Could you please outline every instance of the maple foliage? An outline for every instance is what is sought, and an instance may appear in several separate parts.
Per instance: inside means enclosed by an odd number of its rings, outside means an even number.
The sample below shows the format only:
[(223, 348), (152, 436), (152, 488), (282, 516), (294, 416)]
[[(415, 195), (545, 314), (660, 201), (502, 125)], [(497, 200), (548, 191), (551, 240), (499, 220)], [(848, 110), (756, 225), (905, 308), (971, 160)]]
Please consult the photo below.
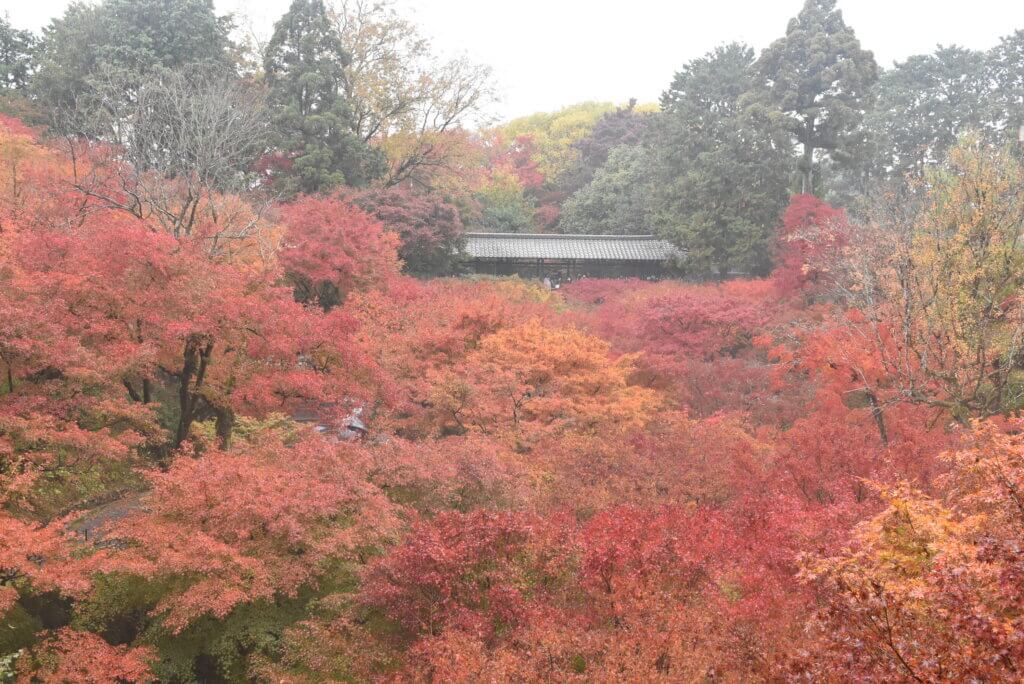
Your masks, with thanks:
[(473, 430), (511, 435), (516, 441), (528, 443), (542, 433), (569, 430), (586, 434), (602, 424), (619, 426), (625, 429), (639, 427), (657, 406), (659, 399), (651, 390), (629, 384), (635, 360), (627, 355), (613, 358), (608, 343), (574, 329), (552, 329), (544, 326), (535, 318), (522, 325), (503, 329), (482, 339), (479, 346), (466, 360), (455, 376), (440, 387), (441, 395), (437, 403), (447, 421), (443, 429), (459, 431)]
[(772, 303), (763, 285), (757, 282), (735, 281), (719, 286), (695, 286), (684, 288), (672, 285), (631, 281), (612, 282), (588, 279), (566, 286), (567, 297), (599, 304), (590, 319), (596, 332), (624, 347), (658, 356), (681, 355), (707, 360), (723, 356), (734, 356), (750, 343), (757, 330), (767, 322)]
[(24, 522), (3, 512), (0, 516), (0, 530), (4, 531), (0, 545), (0, 574), (4, 579), (4, 585), (0, 586), (0, 615), (10, 609), (18, 599), (18, 587), (28, 581), (34, 589), (42, 591), (57, 591), (67, 596), (84, 596), (90, 587), (90, 575), (98, 566), (93, 559), (75, 558), (73, 541), (65, 538), (64, 527), (70, 519), (58, 520), (46, 525)]
[(886, 509), (857, 527), (852, 546), (839, 556), (808, 560), (807, 577), (819, 585), (827, 603), (814, 622), (815, 648), (794, 659), (794, 670), (812, 676), (823, 671), (868, 680), (1011, 680), (1017, 677), (1017, 664), (1023, 652), (1022, 615), (1019, 488), (1022, 480), (1022, 450), (1019, 420), (1006, 425), (979, 424), (965, 447), (948, 455), (950, 470), (941, 480), (940, 498), (929, 496), (904, 483), (885, 490)]
[[(447, 514), (413, 530), (404, 546), (371, 568), (362, 599), (419, 637), (411, 653), (412, 670), (455, 681), (470, 681), (486, 672), (528, 680), (572, 677), (583, 673), (599, 679), (628, 671), (646, 679), (667, 680), (705, 675), (729, 663), (751, 674), (768, 670), (753, 654), (763, 650), (767, 624), (754, 622), (767, 603), (785, 604), (789, 599), (780, 590), (752, 591), (764, 577), (764, 568), (746, 575), (739, 569), (751, 558), (734, 553), (726, 519), (681, 508), (650, 509), (617, 506), (580, 525), (563, 515), (542, 519), (506, 514)], [(709, 612), (725, 616), (729, 626), (717, 631), (706, 621)], [(781, 624), (775, 635), (787, 634), (793, 625)]]
[[(159, 438), (160, 430), (152, 409), (129, 402), (122, 381), (153, 356), (119, 324), (115, 311), (124, 311), (134, 294), (102, 280), (102, 272), (123, 274), (126, 288), (133, 279), (153, 275), (145, 260), (118, 243), (117, 254), (105, 253), (98, 241), (108, 246), (134, 233), (135, 225), (124, 217), (112, 216), (106, 222), (74, 200), (61, 178), (69, 170), (54, 153), (27, 135), (20, 136), (16, 153), (9, 166), (10, 184), (0, 189), (0, 202), (6, 215), (0, 259), (0, 363), (3, 369), (3, 401), (0, 405), (1, 499), (5, 505), (49, 517), (67, 512), (68, 502), (52, 490), (81, 494), (76, 475), (103, 472), (114, 463), (131, 460), (137, 449)], [(151, 302), (162, 295), (155, 291), (138, 295)], [(138, 231), (145, 246), (153, 236), (149, 231)]]
[(563, 288), (569, 301), (581, 305), (580, 318), (586, 328), (612, 343), (617, 352), (642, 353), (638, 360), (638, 376), (643, 382), (664, 392), (695, 414), (705, 416), (721, 411), (738, 410), (755, 412), (767, 422), (789, 420), (794, 407), (786, 403), (772, 401), (772, 371), (753, 342), (768, 330), (787, 324), (793, 316), (787, 307), (779, 303), (769, 283), (762, 281), (732, 281), (719, 286), (699, 285), (681, 287), (677, 284), (586, 279)]
[(486, 639), (502, 628), (514, 625), (523, 619), (521, 588), (528, 581), (517, 566), (517, 556), (524, 552), (533, 535), (532, 527), (540, 522), (514, 514), (477, 512), (470, 514), (442, 513), (426, 525), (415, 527), (405, 543), (382, 562), (370, 567), (362, 598), (368, 605), (381, 607), (387, 616), (411, 632), (435, 635), (447, 628), (459, 629)]
[[(127, 213), (68, 204), (57, 217), (40, 211), (35, 222), (10, 237), (11, 252), (0, 297), (0, 305), (9, 314), (0, 345), (12, 398), (4, 407), (16, 420), (29, 420), (33, 414), (48, 413), (50, 431), (57, 416), (64, 416), (69, 433), (99, 415), (119, 428), (113, 432), (90, 428), (91, 439), (108, 439), (94, 450), (119, 454), (147, 439), (160, 439), (153, 420), (154, 396), (168, 377), (178, 385), (177, 425), (171, 431), (175, 446), (188, 439), (193, 421), (214, 416), (222, 443), (230, 439), (232, 425), (238, 412), (260, 413), (304, 402), (327, 401), (357, 391), (357, 375), (372, 371), (351, 340), (353, 321), (342, 311), (321, 315), (294, 302), (288, 289), (279, 285), (275, 262), (251, 259), (236, 252), (211, 255), (206, 239), (176, 238)], [(390, 239), (378, 232), (383, 263), (370, 262), (349, 278), (348, 287), (369, 286), (398, 268)], [(362, 221), (354, 234), (365, 240), (372, 239), (364, 224), (371, 219), (344, 204), (320, 204), (322, 211), (336, 210)], [(59, 182), (36, 187), (34, 197), (65, 196), (67, 191)], [(87, 389), (61, 410), (41, 402), (66, 401), (68, 384)]]
[(537, 503), (543, 510), (572, 510), (588, 515), (617, 504), (648, 505), (725, 505), (767, 485), (777, 457), (773, 443), (753, 432), (738, 414), (722, 414), (708, 420), (694, 420), (683, 412), (663, 410), (640, 430), (622, 432), (617, 426), (602, 427), (591, 434), (572, 434), (554, 435), (541, 441), (531, 452), (530, 463), (542, 473), (543, 487), (538, 491)]
[(18, 659), (19, 682), (40, 682), (56, 684), (62, 682), (88, 682), (92, 684), (119, 684), (123, 682), (137, 682), (142, 683), (156, 681), (151, 672), (149, 663), (156, 657), (152, 649), (141, 647), (111, 646), (95, 634), (64, 628), (48, 635), (27, 654)]
[(418, 193), (401, 186), (365, 192), (354, 198), (354, 203), (378, 218), (387, 229), (397, 234), (402, 242), (397, 251), (406, 272), (418, 275), (447, 275), (453, 270), (455, 260), (461, 251), (464, 228), (459, 209), (454, 205), (434, 194)]
[(849, 226), (845, 211), (830, 205), (811, 194), (792, 195), (782, 218), (782, 222), (777, 238), (779, 243), (777, 265), (772, 275), (782, 295), (791, 294), (801, 290), (819, 288), (826, 284), (830, 265), (848, 241)]
[(386, 537), (393, 524), (387, 503), (380, 492), (367, 482), (369, 460), (357, 447), (328, 446), (318, 439), (308, 438), (288, 447), (270, 436), (253, 445), (230, 452), (209, 451), (201, 459), (179, 458), (166, 473), (151, 474), (152, 487), (142, 510), (113, 525), (107, 536), (126, 545), (111, 558), (110, 567), (154, 578), (176, 576), (186, 579), (185, 588), (164, 598), (155, 610), (171, 629), (179, 630), (206, 613), (222, 618), (241, 602), (293, 593), (328, 570), (331, 563), (357, 558), (358, 547)]
[(279, 259), (295, 286), (299, 301), (315, 301), (326, 310), (338, 305), (354, 290), (385, 286), (397, 273), (399, 267), (397, 253), (399, 241), (397, 235), (386, 231), (381, 223), (362, 210), (338, 198), (303, 196), (281, 209), (282, 221), (285, 228), (284, 243)]
[[(78, 525), (73, 509), (102, 503), (144, 485), (131, 467), (151, 465), (153, 456), (171, 465), (167, 477), (181, 473), (192, 457), (173, 458), (170, 448), (192, 442), (201, 448), (228, 444), (240, 417), (259, 416), (304, 405), (355, 400), (372, 381), (374, 370), (351, 339), (354, 322), (343, 310), (324, 314), (294, 302), (290, 288), (280, 286), (276, 260), (256, 258), (244, 250), (213, 250), (206, 234), (178, 238), (130, 213), (101, 207), (76, 193), (67, 180), (70, 170), (57, 154), (22, 131), (4, 131), (15, 141), (4, 147), (10, 174), (3, 188), (4, 246), (0, 268), (0, 307), (4, 312), (0, 346), (5, 375), (0, 414), (0, 501), (3, 505), (3, 609), (9, 614), (20, 595), (55, 591), (73, 600), (86, 598), (96, 572), (151, 573), (162, 540), (174, 546), (190, 533), (150, 521), (152, 556), (95, 550), (92, 540), (72, 532)], [(245, 593), (229, 584), (232, 577), (248, 588), (250, 579), (262, 596), (273, 592), (269, 571), (253, 579), (241, 554), (221, 544), (221, 603), (196, 608), (186, 592), (175, 605), (180, 623), (245, 599)], [(188, 567), (200, 574), (208, 567), (196, 555)], [(213, 434), (198, 426), (210, 419)], [(384, 255), (398, 268), (392, 251)], [(368, 514), (374, 506), (358, 506)]]
[[(777, 560), (760, 545), (764, 541), (743, 526), (730, 525), (727, 517), (714, 512), (672, 507), (653, 509), (613, 508), (594, 517), (583, 530), (582, 583), (590, 592), (598, 609), (596, 624), (616, 626), (604, 635), (607, 647), (590, 658), (600, 663), (598, 672), (635, 671), (657, 679), (701, 677), (723, 668), (755, 677), (773, 650), (768, 634), (779, 641), (793, 625), (774, 624), (766, 618), (774, 613), (770, 606), (784, 604), (793, 599), (771, 584), (778, 578)], [(735, 534), (747, 538), (746, 549), (737, 549)], [(713, 625), (706, 621), (709, 613), (723, 617)], [(760, 562), (754, 559), (753, 554), (765, 554)]]
[[(1024, 654), (1021, 579), (1024, 424), (1012, 417), (1019, 384), (1016, 231), (1018, 165), (1003, 154), (965, 145), (902, 214), (861, 222), (809, 195), (794, 196), (781, 223), (778, 268), (770, 278), (701, 283), (582, 279), (557, 290), (516, 278), (416, 279), (400, 274), (445, 271), (466, 220), (525, 226), (557, 211), (555, 174), (572, 160), (551, 156), (591, 128), (591, 107), (563, 135), (539, 119), (484, 137), (453, 131), (444, 135), (465, 148), (464, 169), (436, 170), (432, 193), (402, 185), (350, 195), (305, 197), (267, 209), (257, 195), (210, 194), (187, 231), (174, 231), (147, 209), (131, 212), (122, 179), (132, 177), (112, 149), (79, 140), (62, 151), (17, 121), (0, 119), (0, 660), (24, 681), (887, 681), (1012, 680)], [(906, 302), (897, 296), (908, 273), (919, 291)]]
[(505, 446), (475, 434), (435, 440), (408, 441), (396, 439), (371, 451), (373, 463), (369, 479), (383, 491), (394, 504), (410, 508), (419, 513), (430, 514), (448, 510), (498, 509), (515, 504), (527, 498), (531, 480), (529, 470), (515, 459)]
[(535, 316), (551, 317), (554, 313), (547, 304), (552, 298), (551, 293), (541, 287), (516, 281), (472, 284), (454, 281), (433, 281), (425, 283), (405, 280), (386, 294), (372, 291), (360, 294), (352, 304), (360, 325), (359, 342), (396, 385), (395, 409), (381, 419), (393, 421), (401, 434), (408, 436), (429, 435), (437, 426), (435, 403), (438, 377), (464, 360), (480, 343), (483, 338), (506, 327), (524, 322)]
[[(321, 399), (331, 391), (330, 369), (343, 360), (357, 363), (357, 351), (343, 342), (351, 325), (342, 313), (319, 316), (292, 301), (289, 292), (273, 283), (271, 273), (241, 269), (230, 263), (211, 263), (194, 243), (182, 243), (133, 223), (121, 225), (91, 221), (70, 234), (27, 235), (17, 254), (29, 261), (22, 275), (29, 281), (18, 293), (34, 295), (27, 305), (45, 307), (57, 338), (55, 345), (36, 342), (43, 358), (28, 360), (15, 368), (15, 380), (38, 372), (88, 382), (99, 376), (118, 398), (145, 406), (151, 402), (150, 388), (162, 373), (177, 379), (181, 396), (174, 440), (178, 445), (188, 437), (192, 421), (204, 411), (217, 416), (223, 441), (229, 439), (235, 411), (263, 411), (302, 399)], [(304, 355), (312, 361), (308, 367), (288, 368), (281, 363)]]

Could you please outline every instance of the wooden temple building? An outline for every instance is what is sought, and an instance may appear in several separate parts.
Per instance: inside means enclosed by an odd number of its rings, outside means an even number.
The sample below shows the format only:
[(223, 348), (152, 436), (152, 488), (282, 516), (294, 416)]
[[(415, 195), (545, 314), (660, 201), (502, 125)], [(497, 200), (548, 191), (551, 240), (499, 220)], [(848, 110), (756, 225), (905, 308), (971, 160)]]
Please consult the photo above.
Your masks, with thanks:
[(614, 278), (632, 277), (650, 279), (672, 277), (678, 274), (683, 255), (681, 251), (670, 243), (650, 235), (521, 234), (517, 233), (466, 233), (466, 267), (473, 273), (492, 275), (518, 275), (524, 278), (547, 278), (554, 282), (564, 282), (586, 277)]

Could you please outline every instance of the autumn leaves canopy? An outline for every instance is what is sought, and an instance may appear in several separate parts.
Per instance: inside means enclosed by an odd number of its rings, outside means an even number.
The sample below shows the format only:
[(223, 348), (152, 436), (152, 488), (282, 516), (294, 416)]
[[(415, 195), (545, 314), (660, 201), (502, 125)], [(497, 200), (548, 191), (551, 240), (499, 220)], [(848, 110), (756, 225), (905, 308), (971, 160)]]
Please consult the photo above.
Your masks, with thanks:
[[(400, 274), (399, 239), (380, 220), (339, 196), (308, 197), (252, 214), (239, 197), (216, 196), (216, 206), (237, 206), (241, 224), (201, 211), (187, 236), (75, 187), (110, 157), (82, 146), (74, 162), (10, 119), (0, 136), (0, 311), (0, 504), (0, 610), (5, 668), (49, 681), (434, 679), (438, 680), (687, 680), (707, 678), (1011, 679), (1022, 650), (1019, 570), (1022, 478), (1018, 391), (1019, 162), (1010, 154), (968, 139), (912, 198), (858, 221), (810, 196), (794, 196), (778, 232), (778, 265), (771, 278), (712, 284), (582, 281), (557, 292), (517, 280), (415, 280)], [(366, 441), (342, 442), (291, 419), (308, 412), (332, 427), (358, 407), (371, 429)]]

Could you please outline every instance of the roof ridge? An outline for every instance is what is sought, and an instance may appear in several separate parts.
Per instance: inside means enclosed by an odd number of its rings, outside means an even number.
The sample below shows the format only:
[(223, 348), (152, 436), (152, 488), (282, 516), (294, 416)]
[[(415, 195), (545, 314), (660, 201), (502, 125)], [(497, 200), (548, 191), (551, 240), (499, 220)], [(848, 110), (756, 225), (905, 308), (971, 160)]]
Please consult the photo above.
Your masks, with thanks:
[(511, 233), (492, 232), (465, 232), (464, 237), (507, 239), (572, 239), (595, 240), (661, 240), (657, 236), (648, 234), (616, 234), (612, 235), (590, 234)]

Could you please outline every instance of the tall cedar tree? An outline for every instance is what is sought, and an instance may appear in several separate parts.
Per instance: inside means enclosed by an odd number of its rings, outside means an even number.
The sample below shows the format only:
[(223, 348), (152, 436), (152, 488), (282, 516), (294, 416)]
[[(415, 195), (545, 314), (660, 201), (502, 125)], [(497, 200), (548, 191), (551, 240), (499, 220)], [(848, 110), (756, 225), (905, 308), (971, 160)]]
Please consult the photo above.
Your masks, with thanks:
[(756, 65), (769, 102), (783, 112), (787, 127), (803, 149), (799, 165), (801, 194), (814, 191), (815, 151), (821, 150), (837, 162), (850, 161), (851, 151), (858, 139), (870, 89), (878, 77), (878, 67), (871, 52), (862, 49), (852, 29), (846, 25), (835, 0), (807, 0), (799, 14), (789, 22), (785, 36), (775, 41), (762, 54)]
[(354, 133), (351, 108), (342, 94), (344, 71), (350, 60), (332, 23), (322, 0), (295, 0), (287, 12), (275, 25), (275, 31), (266, 49), (264, 66), (271, 104), (275, 110), (276, 152), (263, 162), (269, 182), (282, 195), (292, 196), (298, 193), (322, 193), (343, 185), (361, 186), (383, 173), (383, 158)]

